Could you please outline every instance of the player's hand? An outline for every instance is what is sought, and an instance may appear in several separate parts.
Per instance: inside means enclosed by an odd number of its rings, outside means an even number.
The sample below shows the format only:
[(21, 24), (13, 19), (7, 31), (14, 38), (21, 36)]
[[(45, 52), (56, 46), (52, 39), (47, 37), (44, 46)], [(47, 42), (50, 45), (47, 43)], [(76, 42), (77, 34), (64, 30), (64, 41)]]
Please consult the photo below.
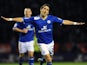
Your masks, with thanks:
[(9, 18), (4, 18), (6, 17), (1, 16), (1, 18), (7, 21), (9, 21)]
[(82, 22), (78, 22), (78, 23), (75, 24), (77, 25), (84, 25), (86, 23)]
[(24, 30), (23, 28), (23, 33), (27, 33), (28, 31), (29, 30), (25, 28)]

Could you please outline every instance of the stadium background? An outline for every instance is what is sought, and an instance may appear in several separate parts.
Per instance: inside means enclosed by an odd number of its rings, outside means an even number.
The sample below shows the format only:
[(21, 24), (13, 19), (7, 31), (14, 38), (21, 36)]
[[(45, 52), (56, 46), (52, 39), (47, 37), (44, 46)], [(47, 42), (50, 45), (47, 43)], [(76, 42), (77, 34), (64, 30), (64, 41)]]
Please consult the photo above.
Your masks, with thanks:
[[(23, 16), (23, 9), (26, 7), (30, 7), (32, 9), (33, 13), (33, 15), (35, 15), (39, 14), (39, 10), (40, 6), (44, 4), (45, 3), (49, 3), (51, 6), (51, 11), (50, 13), (59, 17), (63, 19), (66, 19), (79, 22), (80, 21), (82, 21), (86, 23), (85, 25), (81, 26), (57, 26), (60, 24), (54, 23), (54, 28), (53, 32), (55, 43), (55, 54), (53, 58), (53, 61), (58, 62), (68, 61), (69, 62), (86, 62), (87, 60), (87, 4), (86, 6), (87, 0), (0, 0), (0, 16), (11, 17)], [(13, 26), (15, 22), (7, 22), (4, 20), (0, 19), (0, 62), (17, 62), (18, 60), (18, 52), (17, 48), (18, 34), (17, 32), (13, 32), (12, 29)], [(37, 61), (37, 59), (40, 55), (40, 53), (36, 47), (35, 56), (35, 61)], [(27, 58), (26, 56), (25, 59)]]

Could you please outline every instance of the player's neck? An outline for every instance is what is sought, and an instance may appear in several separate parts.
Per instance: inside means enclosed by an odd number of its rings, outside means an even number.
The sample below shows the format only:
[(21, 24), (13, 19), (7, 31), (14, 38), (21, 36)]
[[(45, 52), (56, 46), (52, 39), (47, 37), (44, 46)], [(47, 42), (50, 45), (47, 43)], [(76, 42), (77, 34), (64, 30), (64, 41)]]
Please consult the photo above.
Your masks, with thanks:
[(25, 16), (26, 18), (30, 18), (32, 16)]
[(41, 15), (40, 16), (44, 21), (47, 17), (48, 16)]

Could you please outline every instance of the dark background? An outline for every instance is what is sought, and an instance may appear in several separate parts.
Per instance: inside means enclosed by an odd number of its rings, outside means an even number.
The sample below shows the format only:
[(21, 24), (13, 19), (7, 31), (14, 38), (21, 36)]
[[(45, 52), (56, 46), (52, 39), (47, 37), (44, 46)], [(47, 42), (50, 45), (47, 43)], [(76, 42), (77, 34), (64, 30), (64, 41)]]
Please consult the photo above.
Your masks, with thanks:
[[(53, 15), (57, 16), (65, 20), (66, 18), (66, 20), (70, 20), (78, 22), (85, 22), (86, 24), (81, 26), (64, 26), (66, 25), (59, 26), (59, 24), (55, 23), (54, 24), (54, 28), (53, 32), (55, 44), (55, 48), (54, 51), (55, 49), (54, 61), (87, 61), (87, 4), (86, 5), (87, 1), (87, 0), (0, 0), (0, 16), (11, 17), (22, 17), (24, 16), (23, 13), (24, 8), (29, 7), (31, 8), (33, 12), (33, 16), (38, 15), (39, 13), (40, 6), (46, 3), (50, 4), (51, 5), (51, 9), (50, 13)], [(3, 58), (3, 61), (2, 60), (1, 58), (0, 61), (2, 62), (5, 61), (10, 58), (10, 59), (14, 57), (15, 56), (17, 56), (18, 52), (17, 48), (18, 34), (17, 32), (13, 32), (12, 29), (13, 26), (15, 22), (7, 22), (4, 20), (0, 19), (0, 57)], [(6, 55), (7, 54), (9, 55)]]

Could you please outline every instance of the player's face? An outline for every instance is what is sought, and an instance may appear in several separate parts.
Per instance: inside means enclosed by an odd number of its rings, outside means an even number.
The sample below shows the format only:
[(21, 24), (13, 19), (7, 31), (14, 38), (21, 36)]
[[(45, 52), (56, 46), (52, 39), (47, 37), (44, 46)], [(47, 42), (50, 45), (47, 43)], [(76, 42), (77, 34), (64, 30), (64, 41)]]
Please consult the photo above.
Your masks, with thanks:
[(40, 14), (43, 16), (47, 16), (49, 13), (49, 7), (48, 6), (44, 6), (44, 7), (40, 9)]
[(31, 9), (25, 9), (24, 12), (25, 17), (29, 17), (33, 14), (32, 13)]

